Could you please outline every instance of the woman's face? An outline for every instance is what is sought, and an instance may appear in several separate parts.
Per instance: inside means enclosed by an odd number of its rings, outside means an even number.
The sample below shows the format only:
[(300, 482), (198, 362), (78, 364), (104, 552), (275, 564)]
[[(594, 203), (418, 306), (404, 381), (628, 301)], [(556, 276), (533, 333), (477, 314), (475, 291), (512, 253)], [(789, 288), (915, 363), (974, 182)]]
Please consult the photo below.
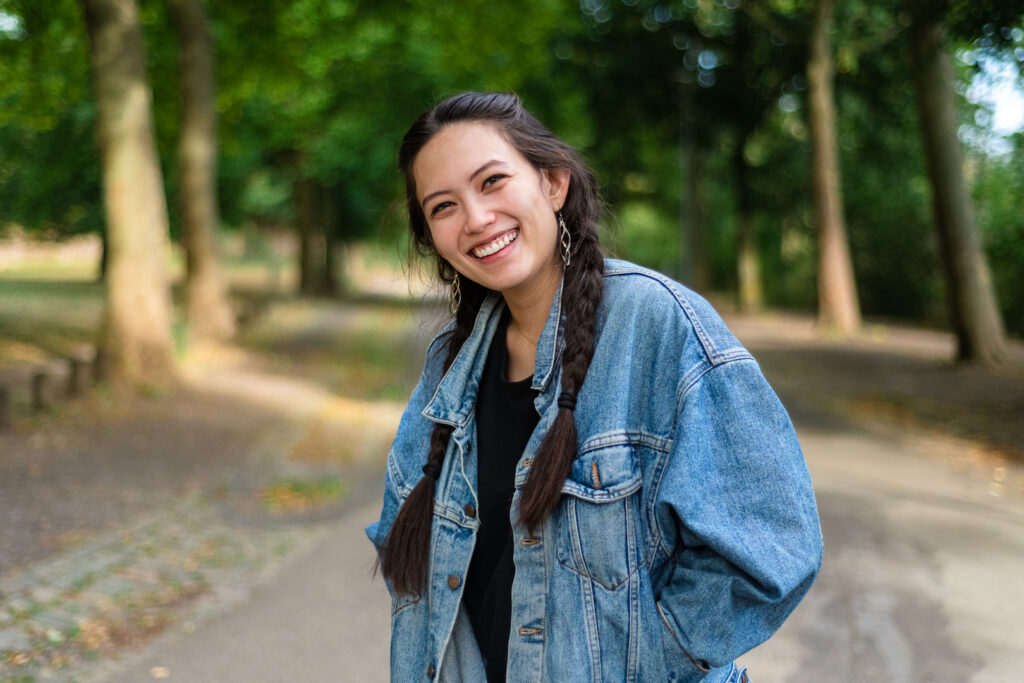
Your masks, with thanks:
[(419, 152), (412, 167), (417, 196), (437, 251), (462, 275), (488, 288), (510, 295), (535, 296), (557, 286), (561, 265), (557, 255), (558, 227), (555, 212), (562, 208), (569, 184), (569, 170), (537, 170), (489, 124), (476, 122), (450, 124), (436, 134)]

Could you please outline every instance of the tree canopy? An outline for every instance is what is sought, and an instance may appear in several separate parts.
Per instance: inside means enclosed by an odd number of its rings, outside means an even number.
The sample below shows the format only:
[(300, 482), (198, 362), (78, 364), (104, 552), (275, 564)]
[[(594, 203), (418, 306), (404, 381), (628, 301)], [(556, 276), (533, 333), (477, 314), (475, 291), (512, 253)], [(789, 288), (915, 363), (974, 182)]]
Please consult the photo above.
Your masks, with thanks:
[[(611, 0), (429, 3), (421, 0), (241, 0), (206, 4), (217, 60), (220, 214), (227, 230), (296, 222), (295, 182), (309, 179), (329, 192), (337, 240), (372, 239), (401, 189), (394, 162), (398, 139), (415, 116), (445, 95), (468, 89), (514, 90), (551, 129), (581, 149), (594, 166), (612, 210), (606, 242), (617, 253), (684, 277), (700, 256), (712, 289), (737, 288), (737, 240), (747, 214), (769, 304), (809, 308), (815, 303), (816, 248), (811, 194), (806, 64), (813, 3), (809, 0)], [(908, 2), (851, 0), (838, 4), (834, 27), (836, 122), (846, 221), (861, 307), (867, 316), (909, 318), (939, 325), (944, 319), (942, 283), (910, 70)], [(103, 230), (100, 172), (85, 28), (77, 1), (0, 0), (0, 222), (55, 236)], [(1024, 219), (1016, 204), (1024, 186), (1022, 133), (1003, 138), (991, 132), (991, 104), (965, 98), (986, 63), (1013, 66), (1018, 89), (1024, 56), (1024, 5), (1020, 2), (951, 0), (929, 4), (953, 41), (968, 179), (1007, 329), (1024, 335)], [(176, 144), (180, 110), (176, 45), (165, 0), (139, 0), (158, 142), (169, 198), (178, 192)], [(700, 255), (688, 238), (700, 217)], [(178, 235), (180, 222), (171, 202), (172, 235)]]

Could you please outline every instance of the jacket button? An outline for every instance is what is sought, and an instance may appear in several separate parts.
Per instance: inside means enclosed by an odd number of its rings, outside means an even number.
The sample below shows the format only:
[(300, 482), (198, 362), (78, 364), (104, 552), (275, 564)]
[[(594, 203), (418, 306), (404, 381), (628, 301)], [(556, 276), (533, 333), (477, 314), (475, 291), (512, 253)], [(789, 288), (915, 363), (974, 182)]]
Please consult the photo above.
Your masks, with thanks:
[(472, 518), (476, 516), (476, 511), (475, 507), (471, 504), (466, 504), (464, 507), (464, 512), (468, 517)]
[(448, 587), (453, 590), (457, 589), (462, 584), (460, 579), (457, 575), (453, 574), (448, 576), (447, 583)]
[(436, 671), (434, 665), (429, 665), (427, 671), (428, 678), (433, 679), (435, 675)]

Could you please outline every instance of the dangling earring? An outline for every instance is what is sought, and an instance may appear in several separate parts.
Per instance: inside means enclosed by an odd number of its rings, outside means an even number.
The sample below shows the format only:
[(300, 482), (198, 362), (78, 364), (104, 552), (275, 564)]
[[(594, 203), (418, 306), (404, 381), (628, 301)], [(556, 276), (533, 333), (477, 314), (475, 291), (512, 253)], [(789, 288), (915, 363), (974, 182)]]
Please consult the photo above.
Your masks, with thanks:
[(560, 229), (560, 242), (562, 249), (561, 255), (565, 268), (569, 267), (571, 260), (571, 236), (565, 222), (561, 211), (557, 211), (557, 216), (558, 222)]
[(449, 301), (449, 311), (452, 317), (456, 316), (459, 307), (461, 303), (461, 295), (459, 274), (456, 272), (450, 284)]

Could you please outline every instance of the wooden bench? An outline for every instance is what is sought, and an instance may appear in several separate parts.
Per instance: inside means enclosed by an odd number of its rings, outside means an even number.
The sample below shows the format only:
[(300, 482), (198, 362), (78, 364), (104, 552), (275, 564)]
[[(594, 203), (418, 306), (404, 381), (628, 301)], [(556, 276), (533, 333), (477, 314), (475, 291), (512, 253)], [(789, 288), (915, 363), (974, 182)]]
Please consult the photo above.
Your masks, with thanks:
[(34, 416), (64, 398), (71, 398), (82, 395), (88, 388), (91, 379), (93, 384), (102, 377), (101, 359), (91, 345), (70, 345), (61, 350), (47, 350), (45, 359), (38, 361), (25, 361), (19, 360), (0, 363), (0, 430), (10, 429), (13, 425), (14, 414), (20, 406)]

